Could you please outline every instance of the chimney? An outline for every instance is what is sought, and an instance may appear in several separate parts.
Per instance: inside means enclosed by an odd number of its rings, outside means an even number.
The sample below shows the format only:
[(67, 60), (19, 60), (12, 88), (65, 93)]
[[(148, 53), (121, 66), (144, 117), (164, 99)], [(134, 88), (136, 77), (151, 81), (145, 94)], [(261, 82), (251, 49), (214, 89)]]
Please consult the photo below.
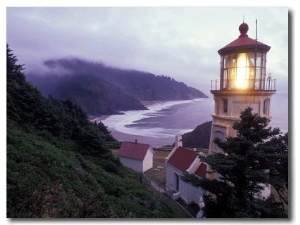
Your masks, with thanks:
[(177, 135), (176, 137), (175, 135), (175, 148), (182, 147), (183, 146), (182, 143), (182, 136), (181, 135)]

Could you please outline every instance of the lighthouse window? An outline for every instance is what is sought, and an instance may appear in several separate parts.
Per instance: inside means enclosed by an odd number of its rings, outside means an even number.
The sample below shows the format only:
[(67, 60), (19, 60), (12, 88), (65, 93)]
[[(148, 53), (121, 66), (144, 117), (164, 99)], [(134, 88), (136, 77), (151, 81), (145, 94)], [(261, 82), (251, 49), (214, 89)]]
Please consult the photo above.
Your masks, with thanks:
[(222, 99), (223, 103), (223, 113), (227, 113), (228, 109), (228, 100), (226, 99)]
[[(216, 131), (214, 132), (214, 136), (215, 140), (217, 138), (221, 140), (221, 141), (225, 141), (226, 140), (225, 133), (224, 134), (225, 130), (224, 129), (224, 132), (220, 131)], [(223, 152), (223, 149), (219, 147), (215, 142), (213, 145), (213, 150), (215, 153), (219, 153)]]
[(258, 53), (256, 55), (256, 65), (257, 67), (261, 67), (262, 65), (262, 55), (264, 54)]
[(269, 115), (269, 111), (270, 99), (265, 99), (263, 105), (263, 112), (265, 115)]

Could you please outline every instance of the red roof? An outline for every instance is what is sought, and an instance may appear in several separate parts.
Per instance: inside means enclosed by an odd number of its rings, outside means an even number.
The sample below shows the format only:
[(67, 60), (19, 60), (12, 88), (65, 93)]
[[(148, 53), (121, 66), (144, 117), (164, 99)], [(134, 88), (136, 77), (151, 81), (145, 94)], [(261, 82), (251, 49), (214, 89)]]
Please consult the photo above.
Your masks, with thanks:
[(124, 141), (122, 144), (120, 149), (118, 153), (118, 156), (142, 160), (145, 158), (147, 152), (150, 147), (150, 145), (149, 144), (145, 144), (134, 142), (128, 142)]
[(206, 178), (207, 165), (205, 163), (201, 163), (195, 172), (195, 174), (202, 178)]
[(218, 51), (219, 54), (222, 55), (226, 54), (239, 50), (244, 50), (255, 51), (255, 47), (258, 52), (267, 52), (270, 50), (270, 46), (267, 45), (254, 39), (248, 37), (247, 33), (248, 29), (248, 25), (246, 23), (242, 23), (239, 28), (240, 33), (241, 33), (239, 37), (235, 40), (225, 46)]
[(198, 156), (199, 155), (195, 152), (191, 150), (186, 149), (182, 147), (179, 147), (173, 154), (170, 158), (169, 157), (168, 163), (184, 172), (186, 171)]

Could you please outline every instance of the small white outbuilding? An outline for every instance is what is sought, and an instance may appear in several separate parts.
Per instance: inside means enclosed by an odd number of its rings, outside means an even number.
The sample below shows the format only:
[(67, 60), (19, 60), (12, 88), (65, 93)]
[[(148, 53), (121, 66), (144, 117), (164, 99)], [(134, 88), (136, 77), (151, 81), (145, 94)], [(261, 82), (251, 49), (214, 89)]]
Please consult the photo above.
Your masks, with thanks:
[(138, 143), (136, 139), (135, 142), (131, 142), (125, 141), (122, 144), (118, 153), (118, 156), (123, 165), (132, 169), (138, 172), (142, 172), (143, 173), (153, 167), (153, 158), (154, 152), (152, 148), (149, 144)]

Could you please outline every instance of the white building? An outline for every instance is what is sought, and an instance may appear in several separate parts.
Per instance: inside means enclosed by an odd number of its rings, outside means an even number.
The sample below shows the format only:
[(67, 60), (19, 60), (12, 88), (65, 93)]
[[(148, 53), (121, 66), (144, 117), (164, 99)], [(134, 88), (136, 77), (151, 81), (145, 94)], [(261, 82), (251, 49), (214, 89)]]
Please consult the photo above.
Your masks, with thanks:
[(199, 154), (195, 151), (184, 148), (179, 145), (174, 148), (171, 152), (166, 159), (166, 190), (175, 200), (180, 198), (187, 204), (193, 203), (198, 204), (200, 199), (205, 192), (202, 188), (194, 186), (181, 180), (181, 176), (186, 172), (194, 174), (200, 178), (206, 178), (207, 165), (201, 162), (199, 158)]
[(150, 145), (146, 144), (138, 143), (137, 140), (134, 142), (130, 142), (124, 141), (122, 144), (118, 153), (118, 156), (123, 165), (132, 169), (138, 172), (142, 172), (143, 173), (153, 167), (153, 156), (154, 152)]

